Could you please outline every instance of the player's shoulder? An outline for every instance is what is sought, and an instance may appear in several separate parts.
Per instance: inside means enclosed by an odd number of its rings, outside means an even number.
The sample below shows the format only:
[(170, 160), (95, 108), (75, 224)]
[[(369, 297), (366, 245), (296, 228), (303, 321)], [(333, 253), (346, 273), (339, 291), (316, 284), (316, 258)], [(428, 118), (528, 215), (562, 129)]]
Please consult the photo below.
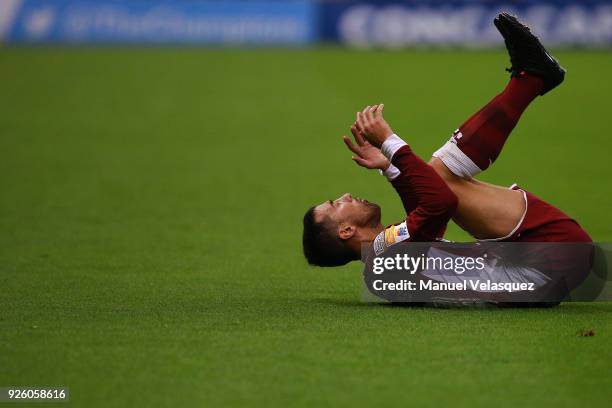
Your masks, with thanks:
[[(378, 256), (384, 252), (390, 247), (401, 242), (412, 241), (413, 239), (410, 235), (407, 224), (407, 220), (399, 223), (390, 225), (388, 226), (376, 236), (373, 242), (373, 247), (375, 255)], [(450, 241), (440, 237), (432, 240), (436, 242), (445, 242), (449, 243), (453, 241)]]
[(386, 251), (389, 247), (396, 244), (410, 239), (410, 235), (408, 231), (407, 223), (408, 222), (404, 221), (399, 223), (391, 225), (387, 227), (377, 235), (373, 242), (373, 247), (374, 251), (377, 256), (381, 254)]

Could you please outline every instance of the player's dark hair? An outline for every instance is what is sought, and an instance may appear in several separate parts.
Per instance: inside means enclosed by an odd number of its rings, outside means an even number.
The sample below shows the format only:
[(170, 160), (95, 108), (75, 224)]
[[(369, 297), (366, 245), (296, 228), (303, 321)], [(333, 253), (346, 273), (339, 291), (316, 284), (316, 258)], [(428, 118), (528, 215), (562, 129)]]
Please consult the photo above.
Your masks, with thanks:
[(353, 260), (359, 259), (353, 251), (334, 233), (332, 220), (327, 219), (317, 223), (314, 214), (315, 207), (311, 207), (306, 213), (303, 219), (303, 252), (309, 264), (319, 266), (341, 266)]

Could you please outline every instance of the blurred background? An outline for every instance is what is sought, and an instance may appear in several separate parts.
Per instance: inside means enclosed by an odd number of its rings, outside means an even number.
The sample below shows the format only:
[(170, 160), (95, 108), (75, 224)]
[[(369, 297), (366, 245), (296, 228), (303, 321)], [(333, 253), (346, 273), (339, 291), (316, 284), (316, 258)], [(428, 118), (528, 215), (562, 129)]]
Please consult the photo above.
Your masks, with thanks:
[(321, 42), (366, 46), (399, 47), (403, 46), (442, 45), (483, 46), (499, 43), (498, 35), (490, 23), (496, 13), (502, 9), (519, 15), (536, 28), (547, 44), (575, 46), (608, 46), (612, 41), (612, 5), (606, 0), (547, 0), (416, 0), (394, 1), (381, 0), (363, 1), (334, 0), (260, 1), (206, 1), (184, 0), (175, 1), (153, 0), (120, 1), (112, 0), (91, 1), (60, 0), (3, 0), (0, 4), (0, 39), (12, 43), (105, 43), (251, 45), (303, 45)]
[[(385, 103), (385, 116), (396, 132), (425, 160), (448, 139), (454, 130), (506, 86), (509, 58), (491, 20), (499, 10), (514, 12), (529, 23), (569, 71), (564, 84), (529, 106), (497, 162), (479, 178), (501, 185), (516, 183), (574, 216), (598, 242), (612, 242), (611, 136), (612, 1), (486, 1), (470, 0), (390, 1), (0, 0), (0, 385), (69, 386), (73, 406), (311, 406), (315, 405), (524, 406), (609, 406), (612, 319), (609, 304), (569, 304), (553, 310), (495, 311), (408, 310), (361, 303), (361, 264), (332, 269), (308, 268), (301, 252), (302, 217), (309, 206), (348, 192), (381, 204), (384, 224), (396, 223), (406, 215), (394, 191), (382, 176), (355, 166), (341, 139), (365, 104)], [(472, 239), (451, 223), (445, 238), (467, 242)], [(579, 327), (594, 327), (597, 335), (585, 340), (574, 335)]]

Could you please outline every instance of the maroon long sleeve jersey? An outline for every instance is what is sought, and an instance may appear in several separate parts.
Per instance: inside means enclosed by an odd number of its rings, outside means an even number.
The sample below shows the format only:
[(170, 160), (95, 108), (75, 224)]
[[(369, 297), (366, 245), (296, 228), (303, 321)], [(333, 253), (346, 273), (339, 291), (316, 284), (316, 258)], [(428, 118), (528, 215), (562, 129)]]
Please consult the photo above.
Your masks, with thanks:
[(408, 145), (404, 145), (396, 151), (392, 158), (391, 162), (399, 171), (399, 175), (390, 181), (400, 197), (407, 215), (406, 220), (400, 223), (391, 225), (377, 235), (373, 244), (375, 253), (379, 255), (393, 244), (407, 240), (423, 242), (428, 242), (442, 239), (448, 222), (452, 216), (457, 206), (457, 197), (435, 171), (415, 154)]

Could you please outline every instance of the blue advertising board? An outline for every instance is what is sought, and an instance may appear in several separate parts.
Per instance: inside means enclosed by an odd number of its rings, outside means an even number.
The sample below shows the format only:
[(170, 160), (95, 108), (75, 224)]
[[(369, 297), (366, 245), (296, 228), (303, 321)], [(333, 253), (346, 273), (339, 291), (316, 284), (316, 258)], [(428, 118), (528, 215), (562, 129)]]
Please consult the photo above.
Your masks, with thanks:
[(501, 40), (492, 23), (493, 17), (501, 11), (507, 11), (518, 15), (533, 27), (535, 32), (550, 45), (607, 46), (612, 44), (612, 1), (550, 1), (495, 1), (444, 0), (384, 1), (330, 1), (322, 3), (320, 26), (320, 38), (325, 41), (336, 41), (357, 46), (386, 46), (451, 45), (486, 46), (499, 44)]
[(7, 0), (7, 4), (14, 3), (13, 10), (5, 11), (13, 13), (12, 21), (3, 33), (6, 41), (31, 43), (40, 42), (91, 43), (183, 43), (218, 44), (302, 44), (314, 41), (317, 37), (316, 26), (313, 22), (316, 17), (316, 6), (313, 2), (301, 0), (281, 2), (277, 1), (193, 1), (143, 0), (129, 1), (107, 0)]
[(16, 43), (111, 43), (235, 45), (301, 45), (319, 41), (340, 43), (355, 46), (401, 47), (406, 46), (479, 46), (500, 45), (500, 38), (492, 24), (493, 17), (501, 10), (517, 14), (531, 25), (547, 44), (577, 46), (612, 46), (612, 0), (510, 0), (367, 0), (363, 1), (341, 0), (253, 0), (130, 0), (0, 0), (0, 41)]

